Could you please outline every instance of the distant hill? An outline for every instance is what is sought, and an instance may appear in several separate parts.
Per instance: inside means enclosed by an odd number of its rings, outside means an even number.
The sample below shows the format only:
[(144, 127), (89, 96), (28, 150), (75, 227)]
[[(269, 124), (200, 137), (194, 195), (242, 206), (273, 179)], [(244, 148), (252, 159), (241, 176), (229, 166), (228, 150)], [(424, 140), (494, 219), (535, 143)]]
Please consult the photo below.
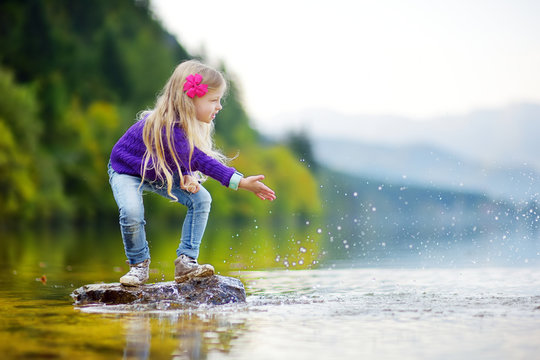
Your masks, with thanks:
[(478, 110), (468, 114), (442, 117), (417, 121), (403, 117), (362, 115), (346, 115), (326, 110), (312, 110), (284, 116), (296, 131), (303, 129), (311, 139), (315, 158), (326, 166), (355, 175), (378, 177), (384, 180), (467, 191), (475, 191), (496, 197), (525, 200), (535, 197), (540, 191), (540, 143), (537, 138), (540, 133), (540, 104), (519, 104), (498, 109)]
[(475, 192), (495, 198), (522, 200), (530, 199), (540, 192), (540, 176), (537, 170), (530, 166), (503, 167), (485, 164), (475, 160), (471, 160), (429, 145), (413, 145), (395, 146), (372, 144), (350, 140), (317, 138), (312, 141), (315, 158), (321, 163), (333, 169), (355, 175), (370, 177), (393, 183), (424, 186), (430, 188), (440, 188), (458, 191)]
[[(305, 129), (312, 138), (335, 138), (385, 144), (430, 144), (461, 156), (484, 162), (492, 162), (500, 165), (530, 164), (540, 169), (540, 143), (537, 139), (540, 132), (540, 104), (518, 104), (495, 109), (483, 109), (466, 114), (440, 117), (419, 121), (404, 117), (377, 115), (348, 115), (333, 111), (317, 109), (281, 115), (281, 121), (291, 124), (291, 130)], [(279, 135), (269, 128), (264, 131), (269, 134)]]

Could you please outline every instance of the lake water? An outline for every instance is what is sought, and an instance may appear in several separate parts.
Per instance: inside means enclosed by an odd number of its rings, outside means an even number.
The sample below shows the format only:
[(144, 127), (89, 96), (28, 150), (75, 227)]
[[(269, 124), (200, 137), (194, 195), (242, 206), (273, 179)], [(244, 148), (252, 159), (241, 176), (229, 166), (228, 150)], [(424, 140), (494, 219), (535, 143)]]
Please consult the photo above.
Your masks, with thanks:
[[(354, 359), (536, 359), (540, 353), (540, 267), (413, 268), (360, 268), (343, 263), (306, 270), (243, 271), (224, 274), (238, 277), (244, 282), (248, 295), (247, 303), (220, 306), (180, 307), (170, 303), (141, 307), (73, 307), (69, 294), (78, 286), (103, 278), (100, 266), (90, 267), (68, 266), (60, 262), (40, 263), (37, 257), (34, 265), (16, 266), (8, 263), (2, 263), (0, 299), (2, 312), (0, 316), (0, 351), (4, 358), (54, 359)], [(114, 273), (105, 281), (114, 281), (119, 275)], [(155, 281), (162, 276), (159, 272), (153, 275)]]

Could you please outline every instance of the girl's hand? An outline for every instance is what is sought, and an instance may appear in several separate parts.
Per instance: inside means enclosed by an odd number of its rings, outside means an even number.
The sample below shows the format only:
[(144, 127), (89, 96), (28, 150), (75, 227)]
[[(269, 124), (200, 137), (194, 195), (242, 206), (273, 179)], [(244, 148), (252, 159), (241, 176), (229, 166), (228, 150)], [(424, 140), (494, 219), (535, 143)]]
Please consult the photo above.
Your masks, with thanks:
[(264, 179), (264, 175), (258, 175), (254, 176), (251, 176), (241, 179), (239, 184), (239, 188), (247, 190), (252, 192), (258, 197), (262, 200), (268, 200), (272, 201), (276, 199), (275, 192), (260, 181)]
[(194, 176), (190, 175), (183, 175), (184, 183), (181, 187), (183, 189), (194, 194), (198, 192), (200, 189), (200, 185)]

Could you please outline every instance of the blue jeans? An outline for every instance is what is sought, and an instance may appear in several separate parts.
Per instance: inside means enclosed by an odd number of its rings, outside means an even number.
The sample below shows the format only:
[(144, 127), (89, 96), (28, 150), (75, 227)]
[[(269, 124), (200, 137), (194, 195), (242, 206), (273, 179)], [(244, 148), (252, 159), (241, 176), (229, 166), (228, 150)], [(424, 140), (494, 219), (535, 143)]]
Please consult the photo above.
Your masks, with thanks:
[[(146, 238), (144, 213), (143, 192), (150, 191), (172, 200), (168, 194), (166, 187), (160, 187), (159, 184), (144, 181), (141, 187), (141, 177), (117, 173), (109, 164), (108, 171), (110, 184), (120, 213), (119, 221), (126, 255), (131, 265), (136, 264), (150, 258), (150, 254)], [(180, 243), (176, 252), (178, 257), (183, 254), (197, 260), (200, 245), (207, 223), (212, 201), (210, 193), (201, 186), (199, 191), (194, 194), (180, 188), (179, 179), (176, 179), (171, 193), (178, 197), (178, 202), (186, 206), (188, 210), (183, 225)]]

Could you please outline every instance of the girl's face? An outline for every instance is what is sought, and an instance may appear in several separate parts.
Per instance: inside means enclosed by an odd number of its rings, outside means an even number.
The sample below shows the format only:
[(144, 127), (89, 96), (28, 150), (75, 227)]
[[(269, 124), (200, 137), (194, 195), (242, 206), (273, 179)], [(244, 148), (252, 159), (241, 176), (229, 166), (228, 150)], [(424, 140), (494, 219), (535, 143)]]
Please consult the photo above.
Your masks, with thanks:
[(193, 101), (195, 106), (196, 116), (197, 120), (206, 123), (211, 123), (211, 122), (222, 108), (221, 103), (221, 99), (223, 95), (224, 89), (219, 89), (217, 90), (212, 90), (210, 91), (202, 97), (194, 96)]

